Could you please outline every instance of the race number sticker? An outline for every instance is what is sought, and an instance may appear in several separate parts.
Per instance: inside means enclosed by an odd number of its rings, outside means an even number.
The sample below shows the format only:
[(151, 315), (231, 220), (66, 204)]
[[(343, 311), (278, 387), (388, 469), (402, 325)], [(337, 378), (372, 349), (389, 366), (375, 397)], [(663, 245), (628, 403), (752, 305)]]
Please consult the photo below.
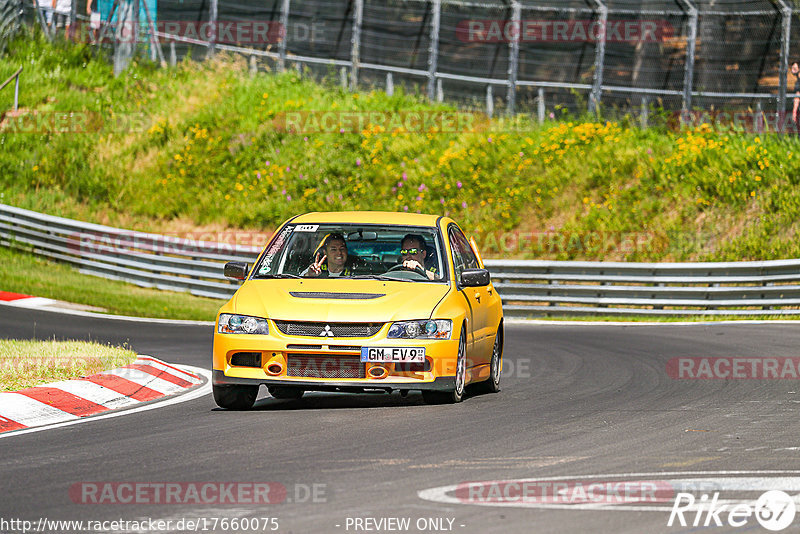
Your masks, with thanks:
[(296, 232), (316, 232), (319, 226), (320, 225), (298, 225), (294, 228)]

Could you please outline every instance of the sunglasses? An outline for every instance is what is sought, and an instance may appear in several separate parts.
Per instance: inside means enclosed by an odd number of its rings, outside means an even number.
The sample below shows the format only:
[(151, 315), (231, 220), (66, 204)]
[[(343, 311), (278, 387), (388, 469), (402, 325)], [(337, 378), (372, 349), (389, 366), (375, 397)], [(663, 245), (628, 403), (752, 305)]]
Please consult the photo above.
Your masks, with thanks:
[(401, 255), (413, 255), (418, 253), (421, 252), (421, 249), (413, 248), (409, 248), (411, 249), (402, 249), (400, 252)]

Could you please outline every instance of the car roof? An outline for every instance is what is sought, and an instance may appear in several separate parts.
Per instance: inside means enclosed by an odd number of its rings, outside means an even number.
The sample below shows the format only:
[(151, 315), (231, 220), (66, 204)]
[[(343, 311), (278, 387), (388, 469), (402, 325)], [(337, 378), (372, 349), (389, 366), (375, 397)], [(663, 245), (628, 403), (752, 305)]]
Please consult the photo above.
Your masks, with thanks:
[(369, 211), (343, 211), (339, 212), (312, 212), (301, 215), (292, 220), (292, 224), (315, 224), (338, 223), (371, 224), (385, 224), (419, 226), (436, 227), (440, 216), (427, 214)]

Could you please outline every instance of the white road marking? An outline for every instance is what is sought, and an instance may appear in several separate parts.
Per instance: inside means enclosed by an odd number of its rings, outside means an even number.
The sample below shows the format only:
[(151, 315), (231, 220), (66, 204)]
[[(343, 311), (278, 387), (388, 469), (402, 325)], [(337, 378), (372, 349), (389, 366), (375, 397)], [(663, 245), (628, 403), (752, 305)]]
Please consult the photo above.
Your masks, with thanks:
[(13, 421), (26, 426), (55, 423), (67, 420), (77, 419), (78, 417), (69, 413), (26, 396), (16, 393), (0, 393), (0, 415)]

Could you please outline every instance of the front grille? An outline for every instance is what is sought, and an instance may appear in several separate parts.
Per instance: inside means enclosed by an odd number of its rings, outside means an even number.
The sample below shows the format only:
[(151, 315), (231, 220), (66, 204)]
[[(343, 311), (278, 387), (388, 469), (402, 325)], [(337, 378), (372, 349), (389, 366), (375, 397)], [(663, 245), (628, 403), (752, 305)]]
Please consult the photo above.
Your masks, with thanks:
[(309, 354), (288, 354), (288, 361), (287, 376), (313, 378), (365, 378), (365, 366), (358, 356), (340, 356)]
[(231, 365), (249, 367), (261, 367), (262, 364), (261, 359), (261, 352), (237, 352), (231, 356)]
[(276, 326), (281, 333), (294, 336), (325, 337), (329, 338), (334, 337), (352, 338), (353, 337), (371, 337), (378, 333), (383, 326), (383, 323), (335, 323), (280, 321), (275, 321)]
[(331, 345), (327, 348), (332, 351), (338, 351), (357, 352), (361, 352), (361, 346), (351, 346), (335, 345)]

